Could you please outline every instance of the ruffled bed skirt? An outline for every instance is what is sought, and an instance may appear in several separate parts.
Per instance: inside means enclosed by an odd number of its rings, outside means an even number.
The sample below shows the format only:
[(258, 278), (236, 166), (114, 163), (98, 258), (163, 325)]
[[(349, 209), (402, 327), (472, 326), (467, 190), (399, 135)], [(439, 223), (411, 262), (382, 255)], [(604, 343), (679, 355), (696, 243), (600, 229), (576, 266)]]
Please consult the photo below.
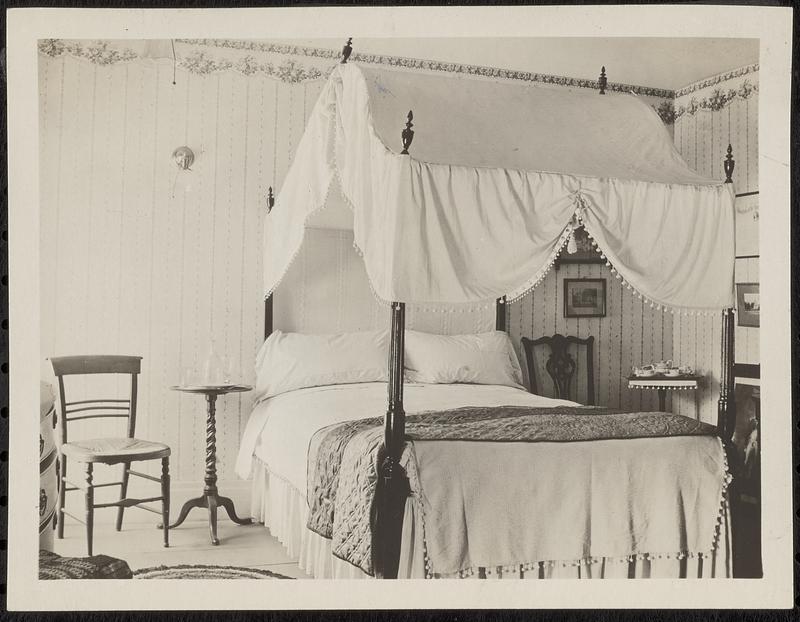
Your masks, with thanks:
[[(432, 575), (426, 568), (425, 549), (420, 522), (413, 497), (406, 504), (402, 537), (399, 578), (512, 578), (516, 579), (667, 578), (729, 578), (731, 574), (729, 515), (727, 511), (723, 513), (717, 549), (706, 553), (688, 554), (661, 554), (565, 561), (534, 561), (497, 567), (469, 569), (457, 575)], [(260, 522), (282, 543), (290, 557), (298, 561), (299, 567), (316, 579), (341, 579), (372, 578), (358, 568), (333, 556), (331, 552), (331, 541), (307, 529), (307, 503), (303, 495), (287, 481), (271, 473), (263, 463), (254, 460), (251, 491), (251, 517)]]

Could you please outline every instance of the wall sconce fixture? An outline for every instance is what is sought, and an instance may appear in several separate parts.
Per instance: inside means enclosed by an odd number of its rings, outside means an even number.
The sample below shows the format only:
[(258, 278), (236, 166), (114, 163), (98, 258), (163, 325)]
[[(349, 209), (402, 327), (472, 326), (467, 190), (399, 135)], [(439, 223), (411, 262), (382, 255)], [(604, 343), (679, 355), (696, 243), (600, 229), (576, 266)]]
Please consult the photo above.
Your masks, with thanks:
[(194, 153), (188, 146), (182, 146), (174, 149), (172, 156), (179, 168), (184, 171), (189, 170), (195, 159)]
[(190, 179), (185, 177), (192, 171), (191, 167), (195, 160), (195, 154), (188, 146), (181, 146), (173, 150), (172, 157), (178, 168), (173, 182), (172, 193), (172, 197), (175, 198), (175, 190), (179, 176), (183, 178), (182, 184), (184, 192), (190, 192), (192, 189)]

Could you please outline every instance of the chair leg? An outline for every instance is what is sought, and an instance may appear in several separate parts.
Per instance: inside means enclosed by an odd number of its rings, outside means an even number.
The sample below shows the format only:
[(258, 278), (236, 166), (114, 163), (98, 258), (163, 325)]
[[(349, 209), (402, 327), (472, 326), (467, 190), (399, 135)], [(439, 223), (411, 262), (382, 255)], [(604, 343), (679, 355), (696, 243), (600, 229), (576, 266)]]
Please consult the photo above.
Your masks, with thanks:
[[(127, 494), (129, 475), (130, 462), (123, 463), (123, 471), (120, 495), (120, 501), (126, 498)], [(117, 531), (121, 531), (125, 506), (120, 506), (117, 508), (116, 529)]]
[(57, 539), (63, 539), (64, 529), (64, 514), (66, 479), (66, 456), (62, 454), (59, 457), (58, 498), (57, 521)]
[(169, 547), (169, 524), (170, 502), (170, 485), (169, 462), (169, 458), (165, 456), (162, 461), (161, 491), (162, 497), (162, 519), (163, 531), (164, 547)]
[(92, 556), (93, 538), (93, 512), (94, 508), (93, 503), (94, 499), (93, 476), (93, 463), (86, 463), (86, 485), (85, 500), (86, 508), (85, 512), (87, 540), (87, 548), (88, 556)]

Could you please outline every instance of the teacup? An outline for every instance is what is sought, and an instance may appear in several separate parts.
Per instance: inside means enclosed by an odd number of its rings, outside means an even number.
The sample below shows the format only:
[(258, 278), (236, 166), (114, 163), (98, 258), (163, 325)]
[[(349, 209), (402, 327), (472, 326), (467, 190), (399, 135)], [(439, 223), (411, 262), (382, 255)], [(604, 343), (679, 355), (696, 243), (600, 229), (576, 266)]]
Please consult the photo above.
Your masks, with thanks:
[(653, 366), (656, 372), (661, 373), (666, 373), (672, 366), (672, 360), (666, 361), (660, 361), (654, 364)]
[(665, 373), (666, 376), (676, 377), (680, 375), (681, 375), (682, 372), (677, 368), (669, 368)]
[(685, 365), (687, 366), (680, 366), (678, 370), (680, 374), (685, 375), (691, 375), (695, 372), (691, 366)]

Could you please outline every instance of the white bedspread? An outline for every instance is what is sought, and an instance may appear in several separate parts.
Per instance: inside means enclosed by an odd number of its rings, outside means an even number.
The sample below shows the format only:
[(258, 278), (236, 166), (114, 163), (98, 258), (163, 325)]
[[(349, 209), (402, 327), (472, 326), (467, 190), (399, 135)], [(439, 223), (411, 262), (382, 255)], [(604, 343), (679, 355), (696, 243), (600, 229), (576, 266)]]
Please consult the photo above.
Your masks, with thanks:
[(506, 443), (499, 451), (496, 443), (442, 442), (415, 442), (414, 448), (419, 484), (410, 486), (419, 492), (423, 512), (424, 534), (431, 571), (437, 574), (451, 574), (484, 567), (521, 564), (534, 560), (584, 560), (631, 555), (675, 557), (686, 553), (710, 555), (715, 547), (726, 473), (724, 452), (719, 438), (702, 436), (561, 443)]
[[(414, 443), (413, 462), (405, 464), (420, 510), (430, 575), (467, 574), (480, 567), (498, 567), (544, 560), (591, 560), (640, 554), (652, 560), (690, 556), (712, 556), (717, 541), (726, 476), (725, 454), (718, 438), (697, 436), (562, 443), (422, 441)], [(309, 388), (280, 395), (256, 405), (246, 428), (237, 462), (237, 474), (249, 478), (256, 458), (274, 475), (286, 481), (306, 498), (308, 442), (317, 430), (333, 423), (382, 415), (386, 407), (386, 383), (369, 383)], [(552, 406), (571, 402), (540, 397), (511, 387), (480, 385), (406, 385), (405, 406), (407, 412), (453, 408), (466, 405), (515, 405)]]

